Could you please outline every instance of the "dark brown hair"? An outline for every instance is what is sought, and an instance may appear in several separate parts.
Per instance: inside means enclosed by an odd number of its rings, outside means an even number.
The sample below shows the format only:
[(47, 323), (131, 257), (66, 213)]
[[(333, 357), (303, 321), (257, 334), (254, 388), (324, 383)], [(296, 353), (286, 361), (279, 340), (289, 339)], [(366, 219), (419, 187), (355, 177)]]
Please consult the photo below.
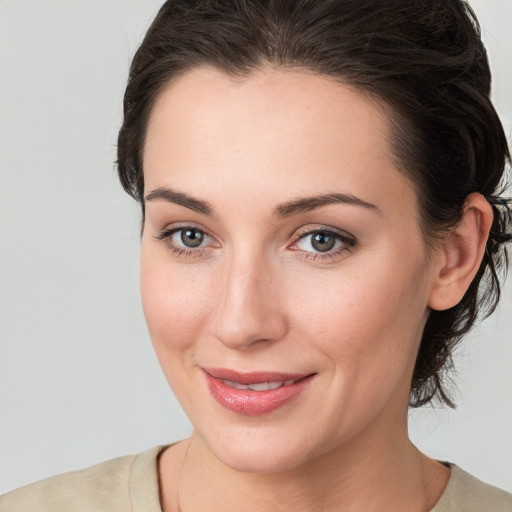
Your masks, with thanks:
[(460, 303), (446, 311), (431, 311), (424, 332), (413, 376), (410, 405), (421, 406), (436, 397), (453, 406), (443, 383), (444, 372), (451, 367), (451, 355), (455, 346), (481, 316), (489, 315), (497, 305), (500, 295), (499, 271), (507, 269), (508, 261), (505, 243), (510, 240), (511, 210), (509, 201), (500, 196), (505, 188), (504, 175), (510, 156), (503, 128), (489, 98), (491, 77), (485, 49), (481, 41), (479, 25), (470, 7), (461, 0), (170, 0), (161, 8), (133, 59), (124, 100), (124, 119), (118, 142), (118, 169), (121, 182), (126, 191), (140, 202), (144, 213), (143, 153), (146, 128), (151, 109), (159, 92), (171, 81), (188, 70), (201, 66), (212, 66), (234, 77), (244, 78), (264, 64), (306, 69), (337, 79), (377, 98), (390, 109), (393, 132), (390, 142), (400, 168), (413, 184), (419, 197), (420, 221), (427, 248), (460, 221), (467, 197), (474, 192), (482, 193), (492, 206), (494, 218), (482, 263), (476, 276)]

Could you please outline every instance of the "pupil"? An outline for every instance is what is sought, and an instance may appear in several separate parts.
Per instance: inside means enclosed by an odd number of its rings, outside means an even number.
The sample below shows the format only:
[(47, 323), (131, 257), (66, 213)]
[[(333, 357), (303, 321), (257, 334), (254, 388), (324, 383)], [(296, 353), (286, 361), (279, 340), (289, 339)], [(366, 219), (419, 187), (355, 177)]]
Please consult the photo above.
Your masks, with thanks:
[(312, 245), (317, 251), (322, 252), (326, 252), (330, 250), (334, 247), (335, 243), (335, 239), (333, 236), (323, 233), (318, 233), (312, 237)]
[(196, 247), (200, 245), (203, 241), (204, 237), (203, 233), (197, 230), (187, 229), (189, 230), (182, 230), (181, 235), (181, 239), (184, 245), (188, 247)]

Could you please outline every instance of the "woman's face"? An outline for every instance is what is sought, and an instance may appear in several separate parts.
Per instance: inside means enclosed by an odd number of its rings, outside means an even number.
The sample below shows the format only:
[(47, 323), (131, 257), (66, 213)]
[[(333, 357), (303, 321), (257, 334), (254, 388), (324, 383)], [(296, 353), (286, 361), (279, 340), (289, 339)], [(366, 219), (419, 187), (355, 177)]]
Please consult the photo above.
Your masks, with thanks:
[(250, 471), (278, 471), (292, 468), (332, 450), (349, 450), (363, 443), (386, 444), (405, 433), (409, 387), (433, 283), (418, 223), (416, 198), (411, 186), (398, 171), (389, 148), (387, 117), (379, 106), (349, 87), (307, 72), (264, 69), (237, 83), (215, 69), (196, 69), (182, 76), (159, 95), (149, 122), (144, 157), (146, 211), (141, 258), (141, 285), (144, 310), (154, 347), (166, 377), (201, 439), (216, 457), (233, 468)]

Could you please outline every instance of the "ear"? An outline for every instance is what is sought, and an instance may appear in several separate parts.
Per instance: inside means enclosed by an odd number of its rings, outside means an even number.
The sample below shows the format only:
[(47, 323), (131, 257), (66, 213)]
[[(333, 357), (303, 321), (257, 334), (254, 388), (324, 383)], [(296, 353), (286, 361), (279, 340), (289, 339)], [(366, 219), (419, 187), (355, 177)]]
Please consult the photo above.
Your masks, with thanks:
[(483, 257), (489, 232), (493, 221), (493, 214), (492, 207), (480, 193), (472, 193), (466, 200), (462, 217), (460, 221), (441, 244), (435, 266), (434, 281), (429, 300), (430, 309), (443, 310), (451, 308), (460, 302), (471, 283), (479, 268)]

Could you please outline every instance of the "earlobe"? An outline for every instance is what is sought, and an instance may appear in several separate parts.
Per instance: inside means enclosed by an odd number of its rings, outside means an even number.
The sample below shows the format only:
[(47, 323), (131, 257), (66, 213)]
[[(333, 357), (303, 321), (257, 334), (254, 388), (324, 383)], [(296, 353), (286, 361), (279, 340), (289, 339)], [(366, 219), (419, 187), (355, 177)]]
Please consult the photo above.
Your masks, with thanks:
[(439, 255), (429, 301), (430, 308), (436, 310), (447, 310), (460, 302), (471, 283), (479, 268), (485, 251), (486, 244), (493, 219), (492, 208), (484, 197), (478, 193), (472, 193), (466, 200), (463, 215), (459, 223), (452, 229), (439, 250)]

